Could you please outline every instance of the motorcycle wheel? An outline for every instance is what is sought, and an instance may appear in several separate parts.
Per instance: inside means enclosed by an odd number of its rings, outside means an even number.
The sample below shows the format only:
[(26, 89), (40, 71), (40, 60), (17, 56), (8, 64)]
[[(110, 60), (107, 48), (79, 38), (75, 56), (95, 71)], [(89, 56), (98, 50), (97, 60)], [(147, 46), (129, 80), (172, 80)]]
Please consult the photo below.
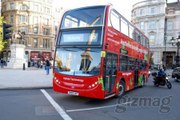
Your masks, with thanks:
[(170, 89), (172, 88), (172, 85), (168, 80), (166, 84), (169, 90)]
[(159, 84), (155, 82), (154, 81), (154, 86), (159, 87)]

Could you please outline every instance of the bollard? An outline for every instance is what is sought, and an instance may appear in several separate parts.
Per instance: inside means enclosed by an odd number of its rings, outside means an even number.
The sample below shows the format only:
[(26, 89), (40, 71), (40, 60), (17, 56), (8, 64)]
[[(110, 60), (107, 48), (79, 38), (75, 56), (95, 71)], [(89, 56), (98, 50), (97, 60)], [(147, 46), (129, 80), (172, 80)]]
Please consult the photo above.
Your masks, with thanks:
[(23, 70), (25, 70), (25, 63), (23, 63)]

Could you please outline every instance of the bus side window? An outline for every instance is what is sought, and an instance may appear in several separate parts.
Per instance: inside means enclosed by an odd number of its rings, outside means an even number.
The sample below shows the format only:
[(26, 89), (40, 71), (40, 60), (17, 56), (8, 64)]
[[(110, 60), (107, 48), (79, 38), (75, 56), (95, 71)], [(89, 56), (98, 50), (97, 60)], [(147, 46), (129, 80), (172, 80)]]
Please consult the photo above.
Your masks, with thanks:
[(147, 66), (147, 62), (145, 61), (140, 61), (140, 70), (145, 70)]
[(117, 72), (117, 65), (118, 67), (117, 62), (118, 58), (117, 55), (112, 55), (112, 62), (113, 72), (112, 70), (113, 74), (116, 74)]
[(144, 71), (147, 67), (147, 61), (144, 61)]
[(135, 67), (134, 68), (135, 59), (134, 58), (130, 58), (129, 56), (128, 60), (128, 64), (130, 72), (131, 71), (133, 71)]
[(120, 55), (120, 71), (127, 71), (128, 69), (128, 57), (123, 55)]
[(139, 65), (139, 69), (142, 70), (143, 70), (143, 62), (144, 61), (140, 60)]
[(139, 62), (136, 58), (135, 63), (135, 70), (139, 70)]

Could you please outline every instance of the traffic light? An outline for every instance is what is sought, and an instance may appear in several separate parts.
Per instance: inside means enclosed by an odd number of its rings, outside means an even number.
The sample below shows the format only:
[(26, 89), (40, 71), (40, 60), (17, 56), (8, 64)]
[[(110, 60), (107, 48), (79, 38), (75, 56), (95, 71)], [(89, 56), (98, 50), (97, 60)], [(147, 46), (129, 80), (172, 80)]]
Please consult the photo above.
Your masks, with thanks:
[(5, 23), (3, 23), (3, 29), (2, 27), (3, 31), (3, 40), (7, 40), (11, 38), (12, 36), (12, 30), (11, 29), (12, 25)]

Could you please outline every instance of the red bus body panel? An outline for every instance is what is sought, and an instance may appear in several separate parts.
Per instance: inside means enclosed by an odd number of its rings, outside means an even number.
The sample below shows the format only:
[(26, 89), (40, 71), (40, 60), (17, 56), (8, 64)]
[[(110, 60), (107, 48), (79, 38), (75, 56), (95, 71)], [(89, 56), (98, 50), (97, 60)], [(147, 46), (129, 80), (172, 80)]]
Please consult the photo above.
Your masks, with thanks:
[[(53, 79), (53, 87), (54, 91), (63, 93), (68, 94), (69, 94), (68, 91), (78, 93), (78, 95), (76, 94), (77, 96), (81, 96), (93, 98), (102, 99), (104, 98), (104, 92), (101, 81), (102, 78), (100, 76), (86, 77), (70, 76), (64, 75), (54, 72), (54, 76), (55, 76)], [(95, 84), (94, 85), (94, 86), (91, 85)], [(89, 87), (90, 86), (92, 87)]]

